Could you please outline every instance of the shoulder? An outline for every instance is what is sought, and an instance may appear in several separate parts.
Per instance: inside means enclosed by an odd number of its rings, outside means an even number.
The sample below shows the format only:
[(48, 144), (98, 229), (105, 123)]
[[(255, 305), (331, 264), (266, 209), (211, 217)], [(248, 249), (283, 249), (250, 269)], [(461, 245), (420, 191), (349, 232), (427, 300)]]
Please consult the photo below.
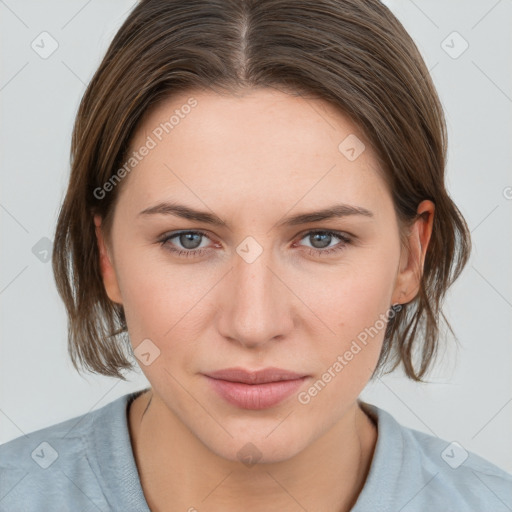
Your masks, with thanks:
[(379, 437), (374, 455), (375, 467), (373, 478), (387, 483), (394, 496), (392, 507), (404, 507), (403, 512), (424, 510), (427, 505), (431, 509), (460, 512), (469, 511), (492, 510), (496, 512), (512, 510), (512, 475), (484, 458), (466, 449), (457, 441), (450, 441), (403, 426), (384, 410), (369, 404), (365, 404), (365, 410), (369, 410), (378, 420)]
[(127, 399), (126, 395), (98, 409), (19, 437), (0, 446), (0, 511), (17, 510), (69, 509), (72, 503), (75, 510), (109, 510), (99, 483), (95, 464), (98, 448), (97, 444), (108, 435), (109, 424), (108, 419), (113, 413), (121, 411)]
[(484, 458), (468, 450), (456, 441), (449, 441), (416, 430), (403, 427), (403, 434), (405, 453), (414, 460), (417, 468), (427, 472), (428, 477), (432, 479), (432, 485), (428, 485), (427, 494), (439, 496), (457, 496), (457, 503), (463, 503), (474, 507), (478, 505), (481, 509), (508, 510), (512, 507), (512, 475)]
[(19, 437), (0, 445), (0, 470), (10, 469), (31, 470), (35, 464), (40, 467), (48, 468), (60, 457), (70, 458), (81, 455), (85, 450), (84, 435), (89, 429), (94, 420), (94, 412), (81, 415)]

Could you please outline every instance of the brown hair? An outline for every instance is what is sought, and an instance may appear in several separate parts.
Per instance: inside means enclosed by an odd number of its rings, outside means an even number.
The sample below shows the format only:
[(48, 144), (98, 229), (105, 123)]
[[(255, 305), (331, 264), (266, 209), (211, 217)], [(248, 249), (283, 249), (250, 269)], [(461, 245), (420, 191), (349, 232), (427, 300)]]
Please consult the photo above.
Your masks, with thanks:
[[(420, 382), (438, 352), (440, 318), (453, 333), (440, 307), (446, 291), (466, 265), (471, 246), (467, 224), (445, 189), (446, 129), (442, 108), (424, 61), (410, 36), (388, 8), (376, 0), (189, 0), (141, 0), (115, 36), (81, 101), (72, 136), (70, 181), (56, 227), (52, 265), (58, 290), (67, 308), (69, 322), (68, 349), (74, 368), (126, 379), (119, 370), (135, 368), (122, 306), (109, 300), (102, 281), (93, 218), (94, 213), (102, 216), (104, 235), (108, 241), (112, 216), (122, 183), (100, 199), (95, 192), (110, 180), (125, 160), (134, 133), (147, 110), (178, 92), (197, 89), (235, 93), (258, 87), (272, 87), (291, 93), (324, 99), (350, 118), (362, 131), (373, 147), (390, 188), (400, 225), (415, 221), (418, 203), (427, 198), (435, 203), (433, 231), (426, 255), (419, 293), (388, 321), (381, 355), (372, 379), (391, 360), (393, 371), (402, 360), (407, 377)], [(419, 370), (414, 367), (413, 356), (419, 352)]]

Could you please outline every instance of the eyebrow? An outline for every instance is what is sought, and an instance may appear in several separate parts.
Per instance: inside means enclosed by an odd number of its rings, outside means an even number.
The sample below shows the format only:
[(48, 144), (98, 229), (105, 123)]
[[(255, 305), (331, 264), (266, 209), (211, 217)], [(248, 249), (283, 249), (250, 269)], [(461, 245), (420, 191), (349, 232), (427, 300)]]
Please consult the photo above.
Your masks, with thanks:
[[(374, 214), (369, 210), (362, 207), (343, 204), (337, 204), (324, 209), (300, 214), (294, 216), (288, 217), (277, 223), (277, 227), (288, 226), (293, 226), (315, 222), (335, 218), (339, 218), (358, 215), (373, 218)], [(177, 203), (162, 202), (141, 211), (138, 215), (170, 215), (205, 223), (221, 227), (228, 227), (226, 222), (216, 215), (212, 213), (197, 210)]]

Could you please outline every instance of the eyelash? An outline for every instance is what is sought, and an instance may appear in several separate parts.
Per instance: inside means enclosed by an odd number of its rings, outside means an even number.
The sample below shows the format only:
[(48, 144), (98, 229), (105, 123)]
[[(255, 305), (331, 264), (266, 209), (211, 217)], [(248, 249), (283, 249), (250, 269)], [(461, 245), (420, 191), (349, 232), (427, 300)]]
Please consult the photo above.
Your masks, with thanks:
[[(306, 248), (308, 254), (312, 256), (324, 256), (339, 252), (345, 249), (345, 247), (353, 242), (350, 237), (344, 233), (336, 231), (324, 230), (317, 229), (309, 231), (303, 234), (300, 239), (301, 240), (310, 235), (318, 234), (318, 233), (330, 235), (340, 239), (342, 243), (324, 250), (312, 248)], [(209, 250), (208, 248), (185, 250), (173, 248), (168, 242), (172, 239), (184, 234), (197, 234), (207, 238), (209, 238), (206, 232), (199, 230), (192, 231), (182, 231), (165, 235), (161, 238), (158, 241), (162, 246), (179, 257), (199, 257)]]

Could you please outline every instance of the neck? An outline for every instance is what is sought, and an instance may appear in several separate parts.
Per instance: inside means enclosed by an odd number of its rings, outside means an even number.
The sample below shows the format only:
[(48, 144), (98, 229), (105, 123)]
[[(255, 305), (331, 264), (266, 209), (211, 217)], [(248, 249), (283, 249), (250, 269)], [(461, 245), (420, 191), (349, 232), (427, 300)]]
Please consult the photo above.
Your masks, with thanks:
[(246, 467), (239, 462), (230, 461), (212, 452), (178, 419), (151, 390), (135, 398), (129, 409), (128, 418), (133, 451), (146, 501), (153, 512), (163, 512), (179, 510), (199, 511), (206, 508), (213, 512), (280, 510), (284, 512), (299, 509), (339, 512), (350, 511), (363, 487), (370, 467), (377, 436), (377, 429), (373, 422), (355, 403), (338, 423), (302, 451), (288, 460)]

